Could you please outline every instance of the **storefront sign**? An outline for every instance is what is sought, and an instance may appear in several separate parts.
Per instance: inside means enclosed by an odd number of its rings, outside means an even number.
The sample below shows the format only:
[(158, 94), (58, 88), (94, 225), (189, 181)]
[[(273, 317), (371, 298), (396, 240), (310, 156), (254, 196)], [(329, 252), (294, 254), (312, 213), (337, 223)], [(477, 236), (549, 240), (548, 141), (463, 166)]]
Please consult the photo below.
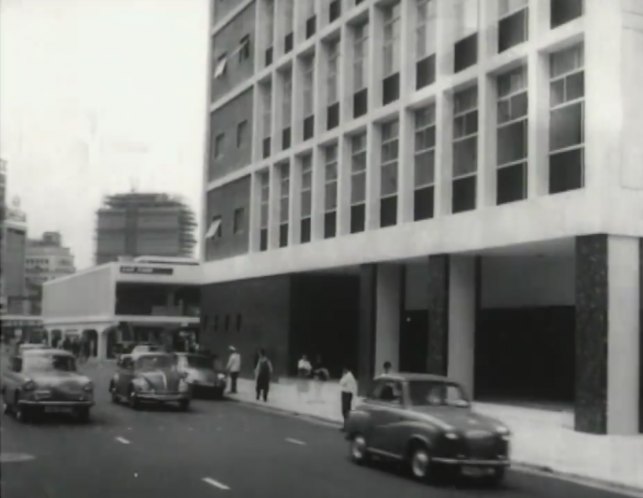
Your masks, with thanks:
[(151, 275), (149, 274), (158, 275), (173, 275), (173, 268), (159, 267), (153, 267), (131, 266), (120, 266), (120, 273), (131, 274), (144, 274)]

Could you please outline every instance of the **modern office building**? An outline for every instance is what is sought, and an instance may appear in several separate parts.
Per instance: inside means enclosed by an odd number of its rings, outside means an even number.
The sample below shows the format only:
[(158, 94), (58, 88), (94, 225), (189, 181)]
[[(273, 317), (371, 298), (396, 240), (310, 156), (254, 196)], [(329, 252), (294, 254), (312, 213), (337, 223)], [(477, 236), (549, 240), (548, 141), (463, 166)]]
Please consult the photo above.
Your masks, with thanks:
[(42, 286), (44, 282), (75, 272), (74, 257), (69, 248), (62, 245), (62, 235), (58, 232), (44, 232), (40, 239), (31, 239), (27, 240), (25, 274), (30, 306), (30, 314), (41, 315)]
[(95, 264), (116, 261), (121, 257), (134, 257), (148, 255), (175, 257), (191, 257), (195, 243), (194, 232), (196, 226), (194, 212), (179, 198), (163, 193), (141, 193), (134, 192), (111, 195), (105, 198), (103, 206), (97, 211)]
[(265, 346), (279, 372), (292, 374), (299, 354), (319, 355), (335, 376), (346, 363), (366, 382), (389, 359), (397, 369), (446, 374), (463, 382), (478, 401), (565, 409), (579, 432), (632, 434), (643, 430), (643, 384), (641, 327), (643, 248), (643, 77), (640, 54), (643, 49), (643, 2), (631, 0), (253, 0), (236, 2), (213, 0), (211, 24), (207, 155), (204, 170), (204, 201), (202, 323), (214, 350), (234, 343), (247, 355)]

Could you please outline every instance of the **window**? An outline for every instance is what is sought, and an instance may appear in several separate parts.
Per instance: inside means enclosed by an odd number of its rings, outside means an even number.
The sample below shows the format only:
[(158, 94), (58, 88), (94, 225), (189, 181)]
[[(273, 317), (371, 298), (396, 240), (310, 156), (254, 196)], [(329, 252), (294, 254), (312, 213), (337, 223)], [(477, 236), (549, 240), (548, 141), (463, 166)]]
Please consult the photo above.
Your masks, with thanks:
[(313, 92), (314, 72), (314, 55), (302, 59), (302, 67), (303, 79), (302, 84), (303, 116), (306, 118), (313, 115), (314, 111), (314, 96)]
[(329, 22), (331, 23), (335, 20), (339, 18), (341, 14), (341, 0), (332, 0), (329, 6)]
[(224, 133), (219, 133), (215, 138), (214, 151), (214, 155), (215, 159), (220, 159), (223, 155), (223, 151), (225, 135)]
[(292, 74), (290, 70), (283, 73), (282, 100), (282, 149), (286, 149), (290, 147), (290, 128), (292, 116)]
[(420, 61), (435, 53), (436, 49), (436, 0), (416, 0), (416, 25), (415, 29), (416, 49), (416, 61)]
[(217, 79), (221, 77), (225, 74), (227, 62), (227, 54), (224, 52), (218, 56), (216, 65), (215, 69), (214, 78)]
[(218, 238), (222, 236), (222, 219), (220, 215), (212, 216), (210, 224), (204, 238), (208, 239), (213, 238)]
[(293, 0), (283, 0), (283, 12), (285, 36), (284, 39), (284, 53), (288, 53), (293, 47), (293, 29), (294, 11)]
[(549, 172), (550, 182), (549, 188), (550, 194), (583, 187), (584, 183), (584, 72), (584, 53), (582, 45), (578, 45), (550, 55), (550, 128), (549, 132), (550, 144)]
[(476, 63), (477, 59), (477, 33), (475, 33), (457, 42), (454, 48), (455, 52), (454, 57), (454, 71), (458, 72)]
[[(266, 65), (270, 65), (272, 61), (272, 51), (274, 32), (274, 11), (275, 7), (274, 0), (267, 0), (265, 6), (266, 4), (265, 15), (266, 17), (264, 25), (265, 25), (265, 46), (269, 48), (266, 49)], [(270, 61), (268, 61), (268, 53), (270, 53)]]
[(499, 76), (497, 80), (498, 95), (497, 130), (497, 205), (527, 198), (527, 165), (528, 143), (528, 127), (527, 112), (528, 104), (526, 67), (522, 66)]
[(314, 34), (316, 30), (316, 17), (317, 16), (313, 15), (307, 19), (306, 22), (306, 39), (307, 39), (314, 35)]
[(300, 222), (300, 239), (301, 243), (310, 242), (310, 236), (311, 213), (312, 205), (312, 155), (307, 155), (301, 158), (301, 184), (300, 201), (301, 205)]
[(434, 193), (436, 126), (435, 121), (435, 104), (430, 105), (415, 112), (414, 177), (414, 221), (433, 217)]
[(399, 72), (385, 78), (383, 81), (383, 106), (398, 99), (399, 98), (400, 84), (400, 77)]
[(551, 14), (551, 28), (557, 27), (583, 15), (583, 0), (550, 0)]
[(368, 48), (368, 21), (354, 27), (353, 60), (353, 115), (355, 118), (367, 113), (367, 106), (368, 92), (367, 88), (368, 78), (366, 64)]
[(458, 72), (466, 68), (471, 66), (477, 62), (477, 50), (478, 46), (477, 33), (479, 29), (479, 8), (478, 0), (451, 0), (448, 2), (453, 10), (453, 16), (455, 24), (453, 29), (455, 45), (454, 46), (454, 71)]
[(527, 40), (528, 36), (528, 0), (501, 0), (499, 4), (498, 44), (498, 52), (501, 52), (513, 46), (521, 43)]
[(246, 35), (241, 38), (239, 45), (239, 62), (242, 62), (250, 58), (250, 36)]
[(236, 234), (243, 233), (245, 228), (245, 208), (241, 207), (234, 210), (233, 219), (233, 233)]
[(262, 125), (263, 147), (263, 158), (270, 156), (271, 151), (270, 143), (271, 145), (272, 107), (272, 88), (270, 84), (267, 84), (262, 87)]
[(368, 397), (372, 399), (384, 402), (398, 404), (402, 402), (403, 391), (402, 386), (398, 381), (377, 381), (374, 386)]
[(396, 73), (399, 71), (400, 17), (400, 3), (398, 2), (383, 9), (384, 24), (383, 55), (383, 74), (384, 78)]
[(303, 5), (303, 18), (305, 21), (305, 33), (306, 39), (310, 38), (315, 33), (316, 29), (315, 1), (316, 0), (304, 0)]
[(259, 175), (260, 197), (260, 218), (259, 222), (260, 226), (260, 250), (263, 251), (267, 249), (267, 242), (269, 214), (269, 172), (265, 171)]
[(367, 171), (366, 164), (366, 155), (367, 139), (366, 132), (351, 137), (351, 179), (350, 202), (351, 207), (350, 214), (350, 229), (351, 233), (362, 232), (365, 227), (366, 178)]
[(326, 77), (327, 97), (327, 105), (331, 105), (339, 100), (338, 89), (339, 91), (338, 82), (339, 52), (339, 40), (335, 40), (327, 44), (327, 73)]
[(324, 194), (324, 207), (325, 219), (324, 238), (334, 237), (336, 233), (337, 188), (338, 174), (337, 175), (338, 161), (338, 146), (335, 144), (324, 148), (325, 163), (324, 172), (324, 181), (325, 185)]
[(452, 212), (454, 213), (475, 208), (476, 193), (475, 188), (475, 180), (477, 169), (477, 139), (478, 127), (477, 104), (477, 86), (459, 92), (454, 95), (453, 151), (452, 188)]
[(289, 164), (284, 164), (279, 167), (280, 179), (280, 199), (279, 210), (280, 232), (280, 241), (279, 246), (284, 248), (288, 243), (288, 232), (289, 210), (289, 187), (290, 185)]
[(396, 214), (398, 181), (398, 149), (399, 123), (397, 119), (381, 126), (381, 149), (380, 192), (380, 226), (383, 227), (396, 224), (397, 220)]
[(245, 120), (240, 122), (237, 126), (236, 144), (237, 148), (240, 148), (246, 140), (247, 128), (247, 121)]

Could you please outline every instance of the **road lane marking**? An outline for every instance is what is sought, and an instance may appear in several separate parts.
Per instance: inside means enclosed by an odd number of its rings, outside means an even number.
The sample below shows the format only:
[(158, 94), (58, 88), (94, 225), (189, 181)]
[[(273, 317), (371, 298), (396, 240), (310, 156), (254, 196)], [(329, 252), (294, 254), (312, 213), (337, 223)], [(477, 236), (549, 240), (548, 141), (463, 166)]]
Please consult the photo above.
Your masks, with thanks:
[(125, 445), (127, 445), (131, 444), (130, 441), (124, 438), (119, 436), (120, 437), (115, 437), (115, 440)]
[(303, 441), (297, 439), (291, 438), (285, 438), (285, 442), (286, 441), (293, 444), (304, 446), (308, 444)]
[(30, 461), (35, 459), (35, 456), (25, 453), (0, 452), (0, 463), (4, 464), (11, 463), (16, 463)]
[(201, 480), (213, 486), (222, 490), (230, 490), (230, 488), (224, 484), (221, 483), (211, 478), (207, 477), (206, 477)]

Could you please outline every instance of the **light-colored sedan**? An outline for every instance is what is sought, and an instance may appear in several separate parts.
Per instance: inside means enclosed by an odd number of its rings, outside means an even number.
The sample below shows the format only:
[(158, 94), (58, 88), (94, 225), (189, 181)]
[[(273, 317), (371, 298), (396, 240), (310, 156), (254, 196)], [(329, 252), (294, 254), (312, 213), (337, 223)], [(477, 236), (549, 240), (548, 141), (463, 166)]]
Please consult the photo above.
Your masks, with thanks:
[(191, 387), (192, 392), (194, 396), (202, 395), (206, 397), (222, 398), (226, 388), (226, 375), (224, 371), (215, 371), (212, 359), (208, 356), (190, 353), (176, 353), (178, 360), (177, 364), (179, 371), (183, 373), (187, 382)]

